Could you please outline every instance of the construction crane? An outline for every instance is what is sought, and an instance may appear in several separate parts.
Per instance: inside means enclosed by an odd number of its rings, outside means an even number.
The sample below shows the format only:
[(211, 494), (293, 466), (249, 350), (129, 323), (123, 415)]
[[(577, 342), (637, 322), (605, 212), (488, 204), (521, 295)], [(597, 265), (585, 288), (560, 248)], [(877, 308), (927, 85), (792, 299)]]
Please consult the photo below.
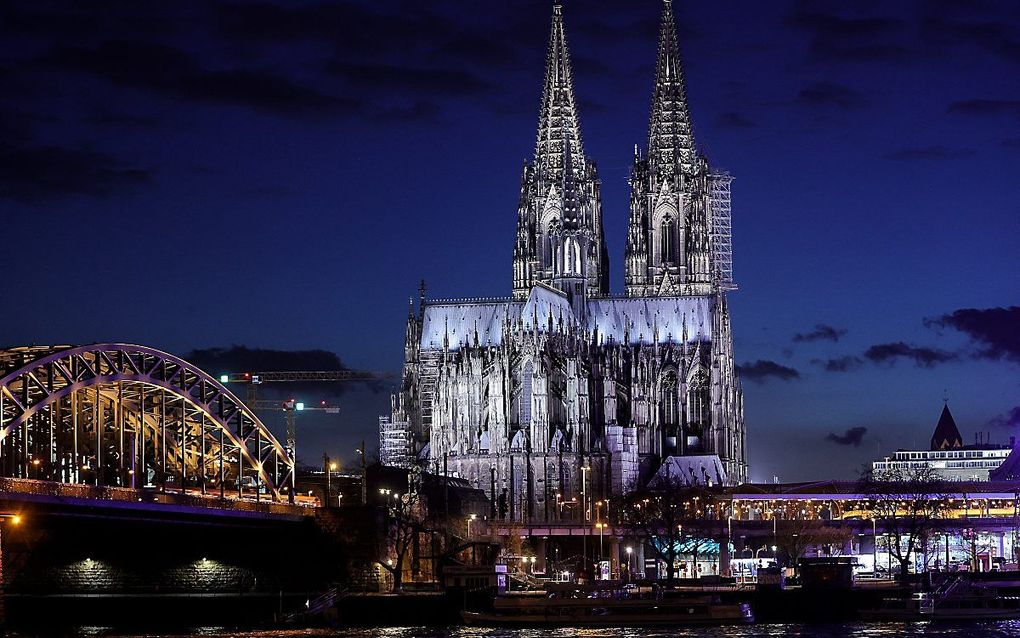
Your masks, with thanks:
[(263, 400), (255, 399), (248, 404), (251, 409), (258, 413), (271, 412), (271, 411), (284, 412), (286, 420), (287, 432), (287, 448), (290, 453), (294, 454), (296, 439), (296, 413), (301, 412), (308, 412), (317, 411), (329, 414), (340, 414), (340, 405), (330, 405), (324, 400), (315, 405), (308, 405), (293, 398), (283, 400)]
[(395, 375), (354, 370), (332, 370), (328, 371), (273, 371), (247, 372), (224, 374), (220, 376), (220, 383), (242, 383), (247, 385), (246, 403), (253, 411), (284, 411), (287, 418), (287, 450), (296, 463), (296, 412), (307, 411), (322, 411), (328, 413), (339, 414), (340, 410), (339, 406), (329, 406), (324, 402), (314, 407), (292, 398), (285, 401), (262, 401), (257, 398), (257, 387), (265, 383), (310, 382), (325, 382), (329, 383), (391, 379)]

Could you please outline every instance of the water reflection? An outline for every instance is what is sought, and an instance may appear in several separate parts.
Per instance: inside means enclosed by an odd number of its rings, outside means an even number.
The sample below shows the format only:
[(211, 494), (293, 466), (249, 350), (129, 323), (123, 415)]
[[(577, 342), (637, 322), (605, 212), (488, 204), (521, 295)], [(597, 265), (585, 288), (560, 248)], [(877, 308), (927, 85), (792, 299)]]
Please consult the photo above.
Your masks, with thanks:
[(1020, 620), (981, 623), (914, 622), (910, 623), (844, 623), (801, 625), (797, 624), (767, 624), (693, 628), (587, 628), (515, 629), (464, 627), (432, 627), (365, 628), (272, 630), (235, 630), (219, 627), (200, 627), (185, 633), (126, 633), (107, 627), (80, 627), (77, 636), (117, 636), (121, 638), (168, 638), (200, 636), (212, 638), (305, 638), (475, 638), (676, 638), (882, 638), (915, 637), (958, 638), (995, 638), (1020, 637)]

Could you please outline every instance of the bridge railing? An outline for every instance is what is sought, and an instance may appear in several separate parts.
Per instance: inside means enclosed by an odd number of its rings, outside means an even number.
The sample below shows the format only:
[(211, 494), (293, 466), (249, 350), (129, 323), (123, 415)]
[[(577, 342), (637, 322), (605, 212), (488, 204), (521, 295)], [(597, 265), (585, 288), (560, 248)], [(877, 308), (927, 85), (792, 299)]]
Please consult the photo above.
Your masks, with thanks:
[(87, 500), (129, 502), (142, 502), (191, 507), (270, 514), (293, 515), (311, 515), (314, 507), (310, 504), (298, 503), (294, 504), (223, 497), (215, 494), (161, 492), (156, 489), (135, 489), (122, 487), (98, 486), (76, 483), (60, 483), (40, 480), (0, 477), (0, 495), (7, 493), (55, 498), (70, 498)]

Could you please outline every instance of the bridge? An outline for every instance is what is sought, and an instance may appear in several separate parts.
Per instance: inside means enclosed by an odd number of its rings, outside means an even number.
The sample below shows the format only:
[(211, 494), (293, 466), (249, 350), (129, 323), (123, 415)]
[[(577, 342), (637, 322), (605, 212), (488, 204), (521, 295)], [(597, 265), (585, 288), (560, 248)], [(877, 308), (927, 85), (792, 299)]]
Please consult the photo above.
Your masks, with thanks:
[(29, 500), (52, 498), (94, 499), (125, 503), (160, 504), (268, 513), (294, 514), (288, 507), (267, 507), (273, 504), (295, 503), (295, 465), (292, 451), (283, 446), (250, 408), (210, 374), (173, 355), (150, 347), (119, 343), (104, 343), (84, 346), (34, 346), (0, 349), (0, 489), (8, 500), (20, 495)]

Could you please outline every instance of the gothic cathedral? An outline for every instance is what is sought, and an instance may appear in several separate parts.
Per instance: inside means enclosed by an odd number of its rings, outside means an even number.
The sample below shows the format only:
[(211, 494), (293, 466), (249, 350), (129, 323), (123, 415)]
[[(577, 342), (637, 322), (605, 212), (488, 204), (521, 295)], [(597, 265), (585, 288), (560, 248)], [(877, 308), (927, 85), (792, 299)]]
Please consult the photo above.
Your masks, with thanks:
[(419, 307), (409, 309), (401, 390), (392, 400), (392, 416), (379, 419), (382, 462), (464, 478), (487, 493), (501, 516), (520, 522), (565, 520), (564, 504), (614, 497), (644, 484), (672, 456), (687, 481), (705, 484), (738, 484), (747, 478), (742, 392), (735, 370), (727, 293), (733, 289), (730, 232), (730, 175), (712, 169), (695, 145), (671, 1), (665, 0), (646, 152), (635, 149), (625, 259), (625, 295), (611, 295), (597, 164), (584, 153), (561, 6), (554, 6), (534, 159), (523, 169), (512, 263), (512, 297), (489, 300), (427, 300), (423, 289)]

